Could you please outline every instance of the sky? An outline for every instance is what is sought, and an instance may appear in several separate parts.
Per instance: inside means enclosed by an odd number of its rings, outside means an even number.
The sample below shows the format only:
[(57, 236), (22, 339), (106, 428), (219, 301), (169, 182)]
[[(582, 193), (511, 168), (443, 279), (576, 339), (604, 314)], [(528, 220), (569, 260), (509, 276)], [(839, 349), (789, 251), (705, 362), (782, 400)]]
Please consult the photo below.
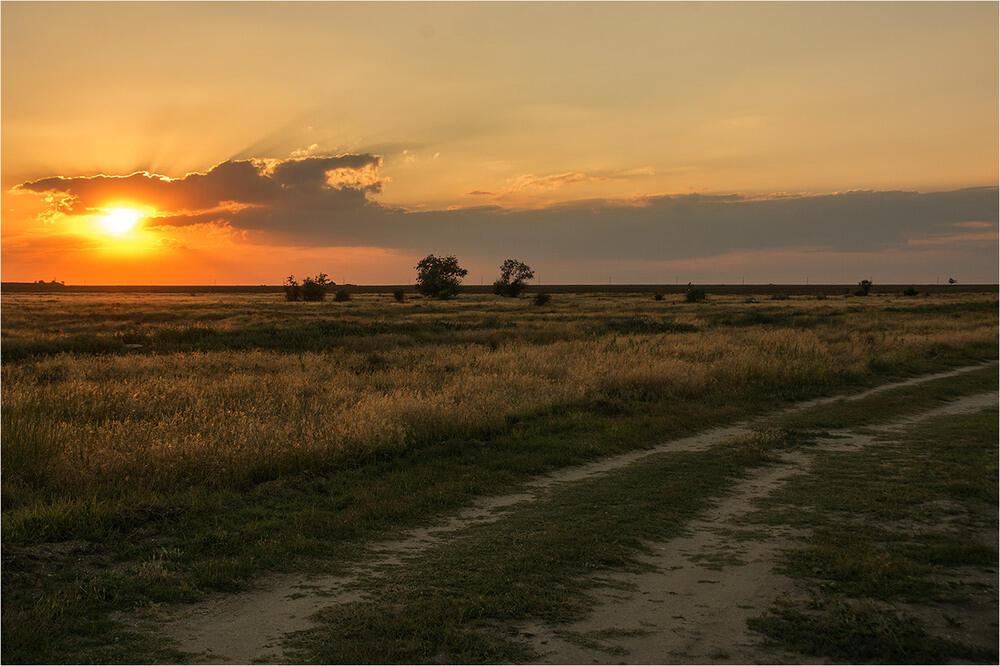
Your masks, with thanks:
[(196, 3), (3, 2), (2, 9), (0, 273), (5, 281), (56, 279), (75, 284), (278, 284), (287, 276), (325, 272), (340, 283), (389, 284), (412, 282), (416, 262), (427, 253), (457, 255), (473, 284), (492, 281), (505, 257), (529, 262), (542, 283), (853, 283), (865, 277), (882, 283), (997, 282), (998, 265), (998, 5), (994, 3)]

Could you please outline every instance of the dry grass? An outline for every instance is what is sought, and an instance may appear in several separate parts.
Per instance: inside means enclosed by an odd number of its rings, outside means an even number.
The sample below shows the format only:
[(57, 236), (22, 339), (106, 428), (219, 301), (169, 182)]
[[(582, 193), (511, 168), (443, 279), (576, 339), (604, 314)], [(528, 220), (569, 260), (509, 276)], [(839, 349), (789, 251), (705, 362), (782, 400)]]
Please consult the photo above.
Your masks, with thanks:
[[(786, 395), (863, 378), (874, 369), (900, 369), (929, 357), (963, 351), (983, 355), (997, 343), (993, 296), (936, 297), (919, 302), (926, 311), (911, 312), (913, 299), (785, 300), (781, 306), (747, 305), (738, 296), (698, 305), (656, 302), (646, 296), (560, 295), (548, 309), (531, 308), (525, 300), (467, 297), (447, 303), (420, 301), (400, 305), (383, 296), (361, 296), (348, 304), (284, 304), (269, 296), (17, 296), (4, 299), (5, 348), (31, 339), (110, 334), (141, 330), (151, 352), (163, 330), (182, 325), (231, 332), (268, 322), (278, 330), (311, 322), (384, 328), (394, 323), (413, 327), (409, 333), (347, 334), (322, 338), (326, 351), (291, 353), (261, 349), (151, 353), (37, 355), (3, 367), (4, 493), (6, 508), (78, 497), (199, 486), (243, 486), (292, 472), (323, 469), (349, 458), (376, 455), (450, 438), (476, 438), (503, 428), (510, 418), (580, 402), (672, 397), (682, 401), (757, 389)], [(623, 334), (602, 329), (602, 323), (630, 318), (678, 321), (698, 328), (688, 333)]]

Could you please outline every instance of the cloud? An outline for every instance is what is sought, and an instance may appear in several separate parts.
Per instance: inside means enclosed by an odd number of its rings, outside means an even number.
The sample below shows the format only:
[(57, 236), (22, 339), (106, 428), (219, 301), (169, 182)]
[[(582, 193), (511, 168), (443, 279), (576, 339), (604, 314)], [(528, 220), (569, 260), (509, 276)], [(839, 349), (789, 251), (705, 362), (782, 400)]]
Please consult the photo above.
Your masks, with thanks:
[(22, 183), (17, 190), (60, 195), (66, 212), (77, 213), (97, 210), (113, 202), (131, 201), (151, 206), (168, 214), (188, 212), (198, 214), (230, 204), (276, 208), (291, 204), (295, 200), (307, 200), (334, 208), (340, 205), (360, 205), (366, 202), (366, 194), (380, 191), (377, 174), (382, 158), (369, 154), (348, 154), (322, 157), (314, 156), (281, 160), (241, 159), (222, 162), (204, 173), (190, 173), (180, 178), (171, 178), (146, 172), (138, 172), (125, 176), (100, 175), (77, 177), (54, 177)]
[(528, 174), (520, 175), (510, 180), (503, 194), (515, 194), (529, 192), (546, 192), (569, 185), (588, 182), (601, 182), (617, 180), (626, 180), (647, 177), (655, 175), (655, 168), (649, 166), (631, 169), (583, 172), (577, 171), (539, 176)]
[(290, 157), (295, 158), (308, 156), (319, 152), (319, 145), (316, 143), (312, 143), (306, 147), (295, 150), (291, 152)]
[[(493, 205), (443, 210), (405, 211), (381, 204), (372, 197), (381, 191), (380, 157), (368, 153), (278, 160), (247, 159), (226, 161), (207, 171), (173, 179), (142, 172), (126, 176), (56, 177), (24, 183), (19, 189), (65, 199), (70, 213), (86, 212), (120, 199), (154, 205), (163, 214), (149, 223), (178, 227), (215, 222), (245, 233), (255, 242), (302, 246), (377, 247), (413, 253), (431, 252), (481, 256), (530, 255), (539, 260), (667, 261), (737, 252), (809, 247), (826, 252), (869, 252), (932, 243), (960, 243), (996, 253), (997, 186), (941, 192), (857, 191), (814, 196), (791, 195), (749, 196), (739, 194), (647, 196), (626, 200), (571, 201), (524, 211)], [(574, 171), (539, 177), (522, 177), (518, 186), (544, 189), (592, 179), (640, 178), (652, 172), (644, 168), (609, 172)], [(496, 196), (477, 189), (470, 196)]]

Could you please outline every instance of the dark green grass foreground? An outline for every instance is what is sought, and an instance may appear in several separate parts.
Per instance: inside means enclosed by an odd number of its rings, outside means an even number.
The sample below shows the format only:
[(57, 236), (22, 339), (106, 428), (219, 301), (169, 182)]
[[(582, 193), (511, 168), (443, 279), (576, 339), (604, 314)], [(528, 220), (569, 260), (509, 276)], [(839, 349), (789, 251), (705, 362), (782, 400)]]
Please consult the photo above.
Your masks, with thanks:
[(812, 536), (786, 556), (785, 569), (808, 590), (809, 601), (777, 605), (751, 625), (775, 644), (814, 657), (854, 663), (947, 663), (952, 661), (996, 663), (997, 601), (995, 596), (997, 568), (997, 410), (975, 414), (943, 417), (910, 428), (901, 435), (887, 435), (859, 452), (821, 452), (812, 474), (794, 479), (770, 501), (762, 519), (812, 529)]
[(322, 626), (298, 637), (295, 657), (315, 663), (489, 663), (532, 660), (538, 656), (523, 647), (510, 623), (534, 619), (555, 623), (579, 618), (588, 606), (587, 588), (599, 584), (590, 578), (614, 569), (635, 569), (642, 566), (636, 556), (646, 551), (645, 543), (678, 535), (686, 523), (751, 469), (768, 463), (774, 450), (795, 444), (788, 439), (763, 435), (736, 440), (707, 451), (659, 454), (618, 472), (553, 491), (551, 496), (514, 512), (498, 523), (469, 530), (458, 539), (417, 558), (409, 565), (370, 581), (367, 589), (374, 601), (338, 606), (322, 613)]

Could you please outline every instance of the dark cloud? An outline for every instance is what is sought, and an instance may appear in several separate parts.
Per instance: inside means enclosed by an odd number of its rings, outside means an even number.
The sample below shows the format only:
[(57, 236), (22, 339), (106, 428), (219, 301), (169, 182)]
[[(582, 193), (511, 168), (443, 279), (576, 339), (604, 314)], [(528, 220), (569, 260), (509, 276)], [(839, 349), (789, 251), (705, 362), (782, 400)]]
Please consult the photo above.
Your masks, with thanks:
[(68, 195), (68, 212), (81, 212), (98, 209), (115, 201), (130, 201), (146, 204), (165, 212), (200, 212), (229, 203), (251, 206), (266, 206), (277, 209), (294, 204), (293, 199), (304, 198), (332, 206), (345, 202), (364, 202), (366, 192), (378, 191), (377, 171), (382, 159), (372, 154), (325, 156), (282, 160), (231, 160), (218, 164), (205, 173), (192, 173), (180, 178), (172, 179), (145, 172), (139, 172), (124, 176), (53, 177), (24, 183), (16, 189), (41, 193), (50, 192)]
[[(171, 180), (143, 173), (123, 177), (51, 178), (23, 184), (20, 188), (37, 192), (59, 192), (74, 197), (73, 210), (101, 207), (114, 198), (144, 202), (174, 214), (154, 220), (159, 224), (181, 226), (215, 221), (264, 236), (272, 242), (299, 245), (377, 246), (413, 252), (455, 253), (488, 256), (531, 253), (536, 259), (665, 260), (718, 255), (726, 252), (802, 248), (840, 252), (871, 251), (900, 246), (924, 238), (949, 238), (968, 228), (996, 232), (998, 216), (998, 187), (984, 187), (942, 192), (861, 191), (815, 196), (746, 197), (738, 194), (657, 196), (628, 201), (577, 201), (531, 210), (513, 210), (495, 206), (419, 212), (392, 209), (370, 199), (380, 189), (379, 156), (364, 154), (273, 161), (231, 160), (206, 172)], [(621, 174), (642, 176), (645, 170)], [(559, 174), (555, 180), (567, 180), (567, 174)]]

